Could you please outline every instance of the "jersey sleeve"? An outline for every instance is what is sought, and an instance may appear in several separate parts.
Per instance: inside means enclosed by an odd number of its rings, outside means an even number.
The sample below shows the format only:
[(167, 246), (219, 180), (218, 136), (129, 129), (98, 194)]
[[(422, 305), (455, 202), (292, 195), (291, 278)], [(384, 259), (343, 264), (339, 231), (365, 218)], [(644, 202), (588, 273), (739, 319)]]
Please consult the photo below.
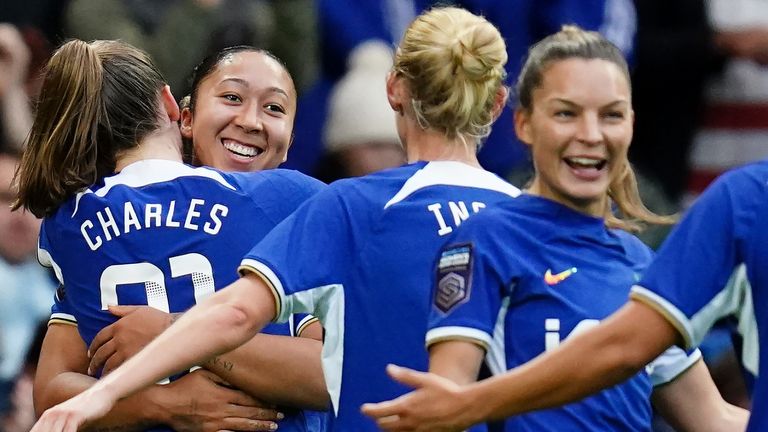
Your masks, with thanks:
[(62, 273), (53, 256), (55, 254), (52, 240), (49, 234), (56, 232), (54, 227), (52, 227), (53, 223), (50, 219), (45, 219), (41, 225), (38, 243), (38, 261), (45, 267), (53, 269), (59, 284), (54, 296), (54, 301), (51, 310), (51, 315), (49, 319), (49, 325), (55, 323), (64, 324), (77, 325), (77, 321), (71, 307), (67, 301), (66, 292)]
[(299, 313), (300, 314), (294, 314), (292, 321), (292, 334), (296, 337), (301, 337), (303, 332), (312, 324), (319, 321), (316, 317), (312, 315)]
[(651, 382), (654, 387), (660, 386), (668, 383), (674, 380), (686, 371), (702, 358), (702, 354), (698, 349), (688, 352), (676, 346), (669, 348), (650, 364), (647, 368)]
[(355, 252), (355, 239), (350, 224), (350, 209), (347, 202), (341, 198), (340, 192), (333, 188), (326, 188), (277, 226), (243, 258), (239, 270), (241, 274), (252, 273), (260, 277), (271, 289), (275, 297), (277, 314), (275, 321), (284, 323), (292, 313), (312, 313), (323, 321), (331, 306), (338, 307), (333, 301), (344, 301), (338, 297), (343, 295), (345, 269), (350, 263)]
[(492, 222), (485, 213), (480, 213), (461, 225), (453, 236), (438, 254), (432, 278), (432, 304), (426, 341), (427, 346), (447, 340), (466, 340), (477, 344), (488, 350), (492, 342), (495, 325), (502, 305), (502, 281), (492, 260), (496, 246), (492, 237), (487, 234)]
[(701, 196), (664, 243), (652, 265), (648, 268), (639, 284), (632, 288), (631, 298), (642, 302), (657, 310), (673, 324), (682, 336), (686, 347), (698, 345), (714, 322), (724, 316), (733, 313), (740, 301), (738, 285), (728, 283), (734, 270), (745, 259), (740, 249), (756, 220), (756, 209), (765, 199), (765, 182), (758, 177), (739, 170), (726, 175), (717, 181)]
[(294, 212), (301, 205), (316, 194), (324, 189), (326, 185), (318, 180), (294, 170), (276, 169), (250, 173), (229, 173), (238, 179), (239, 183), (244, 190), (274, 223), (278, 223)]

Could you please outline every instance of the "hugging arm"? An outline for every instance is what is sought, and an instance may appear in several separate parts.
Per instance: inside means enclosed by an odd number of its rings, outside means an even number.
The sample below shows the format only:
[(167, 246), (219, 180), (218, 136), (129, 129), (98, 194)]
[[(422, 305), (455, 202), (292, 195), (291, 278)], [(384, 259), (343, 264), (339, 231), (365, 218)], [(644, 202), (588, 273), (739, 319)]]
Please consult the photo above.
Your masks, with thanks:
[[(211, 358), (201, 365), (237, 388), (259, 399), (278, 405), (321, 410), (326, 409), (329, 402), (321, 367), (322, 328), (316, 320), (306, 328), (299, 337), (272, 335), (261, 333), (234, 350)], [(112, 306), (109, 311), (119, 317), (118, 321), (100, 331), (89, 346), (90, 358), (89, 372), (95, 373), (103, 368), (105, 374), (109, 373), (141, 349), (176, 320), (181, 314), (169, 314), (147, 306)]]
[(120, 367), (77, 396), (46, 411), (32, 431), (76, 431), (79, 426), (96, 420), (107, 414), (117, 402), (165, 377), (188, 368), (216, 355), (230, 350), (247, 341), (270, 320), (275, 316), (278, 305), (270, 287), (256, 275), (249, 275), (223, 289), (192, 309), (146, 347)]

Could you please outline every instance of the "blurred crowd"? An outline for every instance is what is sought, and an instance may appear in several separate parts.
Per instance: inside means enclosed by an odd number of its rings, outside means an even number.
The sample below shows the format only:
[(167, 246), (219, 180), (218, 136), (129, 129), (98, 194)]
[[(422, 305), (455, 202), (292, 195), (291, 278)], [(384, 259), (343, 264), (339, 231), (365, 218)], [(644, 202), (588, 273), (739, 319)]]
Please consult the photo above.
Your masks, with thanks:
[[(27, 431), (34, 419), (31, 398), (31, 383), (41, 336), (57, 285), (35, 260), (39, 221), (29, 214), (9, 211), (15, 195), (10, 184), (31, 123), (41, 68), (54, 48), (67, 39), (121, 39), (147, 51), (160, 67), (176, 96), (189, 94), (188, 76), (199, 60), (225, 46), (245, 44), (266, 48), (282, 60), (293, 76), (299, 95), (296, 131), (285, 168), (294, 168), (327, 182), (399, 165), (405, 161), (385, 91), (385, 78), (392, 65), (393, 48), (411, 19), (435, 2), (427, 0), (30, 0), (0, 3), (0, 202), (0, 362), (0, 431)], [(502, 31), (508, 49), (507, 84), (514, 83), (528, 46), (570, 22), (600, 32), (622, 49), (631, 65), (636, 129), (629, 157), (642, 176), (641, 189), (653, 211), (670, 214), (684, 209), (706, 185), (727, 168), (768, 157), (768, 3), (758, 0), (464, 0), (451, 2), (486, 17)], [(531, 172), (529, 156), (513, 134), (512, 115), (514, 96), (479, 153), (482, 165), (523, 188)], [(726, 321), (702, 349), (726, 399), (746, 407), (749, 403), (747, 387), (739, 377), (738, 353), (734, 351)], [(652, 246), (658, 245), (666, 232), (650, 229), (643, 237)]]

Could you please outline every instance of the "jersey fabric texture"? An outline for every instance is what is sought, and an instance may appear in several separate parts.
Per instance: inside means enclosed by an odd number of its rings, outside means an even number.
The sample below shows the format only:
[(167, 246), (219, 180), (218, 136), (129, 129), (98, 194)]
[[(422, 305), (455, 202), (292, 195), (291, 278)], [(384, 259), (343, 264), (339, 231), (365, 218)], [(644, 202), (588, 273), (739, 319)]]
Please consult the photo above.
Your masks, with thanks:
[(724, 316), (735, 315), (738, 319), (738, 330), (744, 339), (742, 354), (745, 367), (755, 378), (751, 413), (748, 431), (768, 431), (768, 385), (762, 371), (766, 370), (768, 358), (762, 341), (768, 333), (768, 315), (765, 308), (754, 306), (768, 304), (768, 233), (764, 223), (768, 218), (768, 160), (748, 165), (723, 175), (700, 196), (661, 248), (657, 257), (640, 282), (632, 289), (632, 297), (657, 309), (677, 328), (687, 346), (697, 346), (714, 322)]
[[(44, 220), (41, 229), (38, 258), (42, 264), (53, 268), (61, 284), (52, 307), (51, 322), (75, 323), (82, 338), (88, 346), (99, 331), (117, 320), (106, 308), (110, 305), (149, 305), (165, 312), (182, 312), (237, 279), (237, 264), (247, 251), (306, 200), (324, 187), (322, 183), (295, 171), (275, 170), (253, 173), (226, 173), (207, 168), (195, 168), (173, 161), (147, 160), (131, 164), (115, 175), (106, 178), (63, 204), (54, 215)], [(290, 317), (291, 324), (270, 325), (263, 332), (278, 335), (295, 335), (309, 320), (303, 316)], [(305, 431), (303, 412), (281, 423), (281, 430)]]
[(310, 311), (322, 321), (326, 332), (323, 357), (324, 373), (336, 416), (331, 419), (332, 429), (339, 431), (378, 431), (374, 422), (360, 413), (361, 403), (382, 401), (406, 393), (408, 389), (386, 377), (385, 366), (390, 362), (422, 370), (426, 369), (428, 360), (423, 343), (429, 308), (429, 267), (434, 255), (449, 233), (474, 213), (518, 195), (519, 190), (489, 172), (457, 162), (417, 162), (361, 178), (338, 181), (312, 199), (273, 231), (244, 258), (240, 272), (252, 271), (259, 275), (273, 288), (277, 304), (278, 320), (284, 320), (292, 313)]
[[(438, 255), (433, 280), (433, 304), (426, 341), (428, 345), (447, 340), (470, 340), (488, 349), (487, 360), (492, 373), (499, 374), (525, 363), (544, 352), (555, 348), (566, 338), (596, 325), (626, 302), (630, 288), (651, 260), (652, 251), (635, 237), (623, 231), (607, 229), (603, 219), (589, 216), (542, 197), (524, 195), (513, 201), (502, 203), (462, 225)], [(504, 425), (505, 431), (590, 431), (601, 430), (650, 431), (652, 414), (650, 399), (652, 385), (666, 383), (684, 371), (701, 357), (697, 350), (690, 355), (675, 347), (639, 374), (624, 383), (576, 403), (506, 419)]]

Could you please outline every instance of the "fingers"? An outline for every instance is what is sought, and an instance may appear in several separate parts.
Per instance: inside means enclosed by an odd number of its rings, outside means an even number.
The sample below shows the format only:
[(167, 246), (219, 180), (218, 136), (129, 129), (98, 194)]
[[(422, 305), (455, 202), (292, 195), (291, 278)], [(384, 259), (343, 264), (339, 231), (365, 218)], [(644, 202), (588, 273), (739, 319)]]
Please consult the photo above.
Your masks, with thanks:
[(115, 322), (99, 331), (94, 338), (91, 343), (88, 349), (88, 356), (89, 358), (104, 344), (109, 341), (113, 338)]
[(393, 364), (389, 364), (386, 369), (389, 376), (396, 381), (414, 388), (418, 388), (423, 386), (429, 381), (429, 374), (398, 366)]
[(137, 310), (138, 309), (147, 307), (149, 306), (126, 306), (112, 305), (108, 307), (109, 312), (118, 317), (123, 317)]
[(117, 368), (126, 360), (122, 355), (116, 351), (111, 355), (109, 356), (104, 364), (101, 375), (104, 376), (110, 373)]
[(111, 339), (99, 347), (95, 352), (90, 350), (88, 351), (91, 357), (88, 369), (88, 375), (94, 376), (98, 371), (102, 369), (108, 359), (115, 354), (116, 348), (114, 341)]
[(278, 424), (273, 421), (265, 421), (242, 418), (232, 417), (224, 419), (223, 423), (226, 431), (273, 431), (278, 430)]
[(235, 389), (231, 389), (232, 394), (229, 402), (234, 405), (237, 405), (245, 407), (252, 407), (268, 409), (276, 412), (274, 405), (268, 404), (253, 397), (248, 394), (241, 391)]
[(235, 405), (229, 405), (226, 414), (234, 418), (239, 418), (269, 422), (275, 422), (285, 418), (284, 414), (273, 409), (256, 407), (250, 407)]
[(366, 403), (361, 406), (361, 412), (366, 415), (375, 419), (379, 419), (393, 417), (398, 417), (404, 411), (405, 405), (404, 398), (407, 396), (405, 395), (392, 400), (376, 403)]

